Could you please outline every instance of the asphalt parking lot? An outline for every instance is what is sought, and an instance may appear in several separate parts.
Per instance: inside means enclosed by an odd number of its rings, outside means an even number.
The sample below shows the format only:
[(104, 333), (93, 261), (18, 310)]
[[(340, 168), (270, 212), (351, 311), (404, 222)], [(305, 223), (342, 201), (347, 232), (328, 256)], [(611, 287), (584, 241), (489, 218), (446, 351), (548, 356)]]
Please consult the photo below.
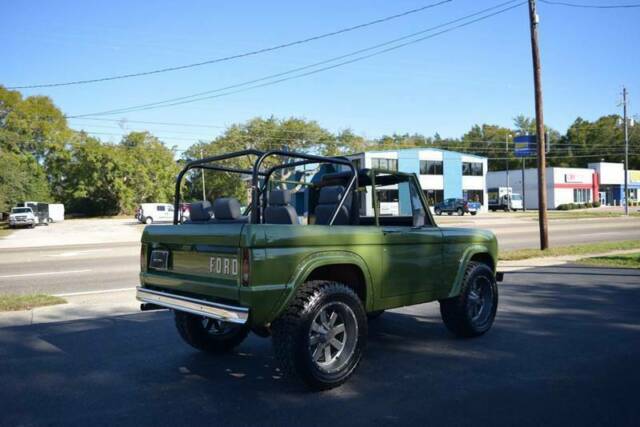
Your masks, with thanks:
[(269, 340), (251, 336), (233, 354), (217, 357), (199, 353), (184, 345), (175, 333), (169, 312), (151, 312), (118, 317), (0, 329), (0, 425), (174, 425), (178, 424), (241, 425), (596, 425), (636, 425), (640, 415), (638, 400), (640, 385), (640, 272), (636, 270), (607, 269), (565, 265), (558, 267), (536, 268), (508, 274), (501, 288), (501, 303), (495, 326), (489, 334), (473, 340), (454, 339), (440, 322), (437, 303), (388, 312), (370, 325), (369, 347), (359, 371), (345, 386), (325, 393), (312, 393), (282, 377), (275, 366)]

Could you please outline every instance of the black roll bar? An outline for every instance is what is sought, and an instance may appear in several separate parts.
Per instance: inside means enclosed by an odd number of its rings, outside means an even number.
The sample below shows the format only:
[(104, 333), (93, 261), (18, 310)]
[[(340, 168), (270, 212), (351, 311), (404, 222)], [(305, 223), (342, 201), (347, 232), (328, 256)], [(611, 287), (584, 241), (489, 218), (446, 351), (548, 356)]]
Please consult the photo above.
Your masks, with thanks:
[[(203, 169), (252, 175), (252, 182), (251, 223), (258, 224), (261, 220), (261, 213), (258, 204), (261, 194), (266, 191), (270, 176), (277, 170), (315, 163), (328, 163), (345, 165), (349, 167), (353, 175), (346, 189), (345, 195), (340, 201), (331, 217), (329, 225), (333, 224), (348, 195), (357, 185), (358, 174), (353, 164), (346, 157), (326, 157), (300, 153), (277, 150), (265, 152), (252, 149), (199, 159), (188, 162), (179, 173), (176, 180), (173, 223), (178, 225), (179, 217), (182, 179), (187, 172), (192, 169)], [(244, 156), (258, 156), (252, 169), (241, 169), (217, 165), (211, 165), (210, 163)], [(263, 172), (259, 169), (266, 158), (273, 156), (279, 156), (302, 160), (276, 165)], [(259, 178), (264, 180), (263, 187), (259, 188)]]
[(266, 158), (273, 156), (277, 156), (301, 159), (303, 160), (280, 165), (270, 168), (265, 175), (265, 187), (262, 191), (266, 190), (268, 178), (275, 170), (313, 163), (328, 163), (339, 164), (347, 166), (351, 169), (353, 175), (346, 189), (345, 196), (341, 199), (331, 217), (329, 224), (331, 226), (335, 220), (347, 197), (345, 197), (357, 187), (357, 172), (352, 162), (343, 157), (326, 157), (278, 150), (274, 150), (263, 153), (256, 161), (253, 169), (252, 184), (252, 188), (251, 223), (257, 224), (261, 221), (258, 201), (261, 191), (258, 185), (258, 181), (260, 174), (260, 167)]
[[(254, 170), (246, 170), (221, 166), (208, 165), (208, 163), (246, 156), (254, 155), (259, 157), (263, 156), (264, 152), (252, 149), (242, 151), (214, 156), (193, 160), (187, 163), (177, 176), (176, 181), (174, 204), (174, 214), (173, 223), (178, 225), (179, 219), (179, 207), (181, 195), (180, 194), (181, 183), (184, 176), (190, 169), (204, 169), (228, 172), (241, 173), (254, 176), (255, 175)], [(264, 175), (264, 173), (259, 173), (260, 177)]]

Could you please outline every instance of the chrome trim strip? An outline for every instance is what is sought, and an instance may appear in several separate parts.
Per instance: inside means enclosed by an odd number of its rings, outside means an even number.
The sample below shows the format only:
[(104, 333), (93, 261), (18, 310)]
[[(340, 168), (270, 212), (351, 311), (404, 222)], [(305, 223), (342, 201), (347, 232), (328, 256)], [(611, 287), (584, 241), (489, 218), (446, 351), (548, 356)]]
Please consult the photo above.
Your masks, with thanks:
[(233, 323), (244, 324), (247, 322), (249, 315), (249, 309), (242, 307), (225, 305), (208, 301), (191, 298), (143, 288), (138, 286), (136, 289), (136, 298), (140, 301), (153, 304), (180, 311)]

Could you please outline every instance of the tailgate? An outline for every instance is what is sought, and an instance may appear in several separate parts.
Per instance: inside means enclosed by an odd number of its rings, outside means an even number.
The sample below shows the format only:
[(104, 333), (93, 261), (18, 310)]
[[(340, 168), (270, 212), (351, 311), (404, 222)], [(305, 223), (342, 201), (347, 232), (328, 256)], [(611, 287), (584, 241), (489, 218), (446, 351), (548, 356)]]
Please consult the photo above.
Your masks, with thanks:
[(146, 226), (141, 242), (146, 250), (146, 271), (143, 270), (141, 279), (144, 286), (210, 300), (222, 300), (237, 301), (239, 297), (241, 262), (240, 239), (244, 224), (235, 223), (231, 224), (186, 224), (165, 226), (161, 225)]

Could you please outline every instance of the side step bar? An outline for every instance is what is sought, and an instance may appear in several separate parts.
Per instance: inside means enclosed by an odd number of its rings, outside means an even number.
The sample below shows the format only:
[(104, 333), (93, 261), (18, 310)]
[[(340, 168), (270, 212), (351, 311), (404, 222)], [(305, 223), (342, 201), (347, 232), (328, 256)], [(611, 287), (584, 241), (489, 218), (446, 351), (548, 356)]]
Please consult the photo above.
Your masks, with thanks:
[(140, 287), (136, 287), (136, 298), (141, 302), (175, 310), (233, 323), (244, 324), (247, 322), (249, 315), (249, 309), (242, 307), (226, 305), (167, 293), (148, 289)]

